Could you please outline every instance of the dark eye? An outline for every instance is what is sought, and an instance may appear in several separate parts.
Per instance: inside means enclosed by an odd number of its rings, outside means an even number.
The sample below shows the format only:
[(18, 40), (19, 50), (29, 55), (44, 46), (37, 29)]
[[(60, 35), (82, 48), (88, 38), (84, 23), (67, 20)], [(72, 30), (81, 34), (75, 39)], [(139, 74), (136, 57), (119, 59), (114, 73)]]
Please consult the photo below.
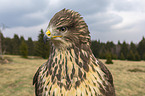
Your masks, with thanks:
[(61, 27), (60, 26), (59, 31), (65, 32), (66, 31), (66, 27)]

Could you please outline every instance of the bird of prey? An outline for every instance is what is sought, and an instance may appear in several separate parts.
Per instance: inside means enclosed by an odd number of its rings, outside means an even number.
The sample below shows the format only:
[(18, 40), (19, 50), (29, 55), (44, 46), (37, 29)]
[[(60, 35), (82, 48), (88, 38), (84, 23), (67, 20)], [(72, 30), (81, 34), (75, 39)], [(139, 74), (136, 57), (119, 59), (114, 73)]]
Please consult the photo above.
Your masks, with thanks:
[(69, 9), (63, 9), (54, 15), (49, 24), (44, 35), (44, 41), (48, 40), (50, 43), (50, 47), (51, 45), (50, 51), (49, 58), (47, 62), (40, 66), (33, 79), (33, 84), (35, 84), (35, 92), (36, 96), (115, 96), (115, 91), (113, 83), (113, 79), (111, 74), (110, 72), (103, 63), (102, 63), (97, 59), (95, 57), (92, 52), (90, 48), (90, 44), (91, 42), (88, 27), (82, 17), (79, 13)]

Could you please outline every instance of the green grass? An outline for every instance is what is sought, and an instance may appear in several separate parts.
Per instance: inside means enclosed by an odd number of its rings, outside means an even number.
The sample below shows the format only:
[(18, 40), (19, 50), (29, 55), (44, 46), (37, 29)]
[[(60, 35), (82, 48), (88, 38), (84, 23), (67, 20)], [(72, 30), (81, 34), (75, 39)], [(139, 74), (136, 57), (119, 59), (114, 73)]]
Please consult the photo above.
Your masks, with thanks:
[[(113, 75), (115, 87), (117, 96), (145, 96), (145, 62), (143, 61), (125, 61), (117, 60), (113, 60), (114, 64), (112, 65), (107, 65), (108, 69), (109, 68)], [(102, 60), (103, 64), (105, 61), (106, 60)], [(132, 71), (129, 70), (134, 70)]]
[[(11, 58), (12, 60), (13, 61), (8, 64), (0, 64), (0, 96), (34, 96), (34, 87), (32, 84), (33, 77), (35, 73), (40, 65), (47, 61), (46, 59), (39, 59), (41, 58), (34, 59), (36, 58), (26, 59), (19, 57), (21, 56), (16, 56), (8, 55), (7, 57)], [(106, 65), (112, 73), (114, 78), (114, 83), (116, 91), (117, 96), (145, 96), (145, 62), (143, 61), (136, 62), (134, 61), (127, 61), (113, 60), (113, 63), (115, 64), (107, 65)], [(106, 60), (100, 60), (104, 63), (105, 63)]]
[(38, 59), (24, 59), (19, 56), (9, 56), (7, 57), (11, 57), (13, 61), (9, 64), (0, 64), (0, 96), (33, 96), (34, 94), (34, 86), (32, 84), (33, 76), (35, 73), (37, 69), (42, 63), (46, 62), (46, 60), (37, 58)]

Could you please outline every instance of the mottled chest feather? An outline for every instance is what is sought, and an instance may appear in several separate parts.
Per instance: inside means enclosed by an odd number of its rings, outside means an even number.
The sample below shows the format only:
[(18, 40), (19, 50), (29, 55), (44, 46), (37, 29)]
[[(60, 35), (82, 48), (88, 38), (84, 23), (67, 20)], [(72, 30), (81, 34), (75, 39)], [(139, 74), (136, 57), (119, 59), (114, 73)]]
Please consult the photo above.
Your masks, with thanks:
[(39, 74), (38, 80), (40, 85), (42, 86), (38, 87), (43, 91), (42, 94), (42, 96), (85, 96), (91, 96), (104, 95), (104, 92), (107, 91), (112, 90), (107, 87), (109, 84), (109, 82), (108, 82), (104, 72), (101, 69), (97, 63), (98, 63), (92, 54), (87, 54), (87, 52), (86, 51), (77, 49), (70, 49), (64, 51), (54, 50), (55, 52), (51, 54), (48, 61), (40, 70), (41, 70)]

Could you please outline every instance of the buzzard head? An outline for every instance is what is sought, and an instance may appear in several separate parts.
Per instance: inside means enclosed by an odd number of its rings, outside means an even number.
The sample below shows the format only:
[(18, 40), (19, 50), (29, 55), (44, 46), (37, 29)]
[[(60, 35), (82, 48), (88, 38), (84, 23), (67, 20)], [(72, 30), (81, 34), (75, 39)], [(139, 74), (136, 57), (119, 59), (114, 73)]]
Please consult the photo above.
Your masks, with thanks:
[(51, 19), (49, 24), (44, 35), (44, 41), (48, 40), (53, 41), (51, 42), (55, 45), (54, 46), (61, 48), (67, 48), (73, 46), (71, 45), (80, 46), (81, 44), (85, 44), (90, 45), (90, 37), (88, 27), (87, 25), (79, 13), (72, 10), (66, 9), (68, 10), (64, 9), (60, 11), (54, 15), (52, 19)]

